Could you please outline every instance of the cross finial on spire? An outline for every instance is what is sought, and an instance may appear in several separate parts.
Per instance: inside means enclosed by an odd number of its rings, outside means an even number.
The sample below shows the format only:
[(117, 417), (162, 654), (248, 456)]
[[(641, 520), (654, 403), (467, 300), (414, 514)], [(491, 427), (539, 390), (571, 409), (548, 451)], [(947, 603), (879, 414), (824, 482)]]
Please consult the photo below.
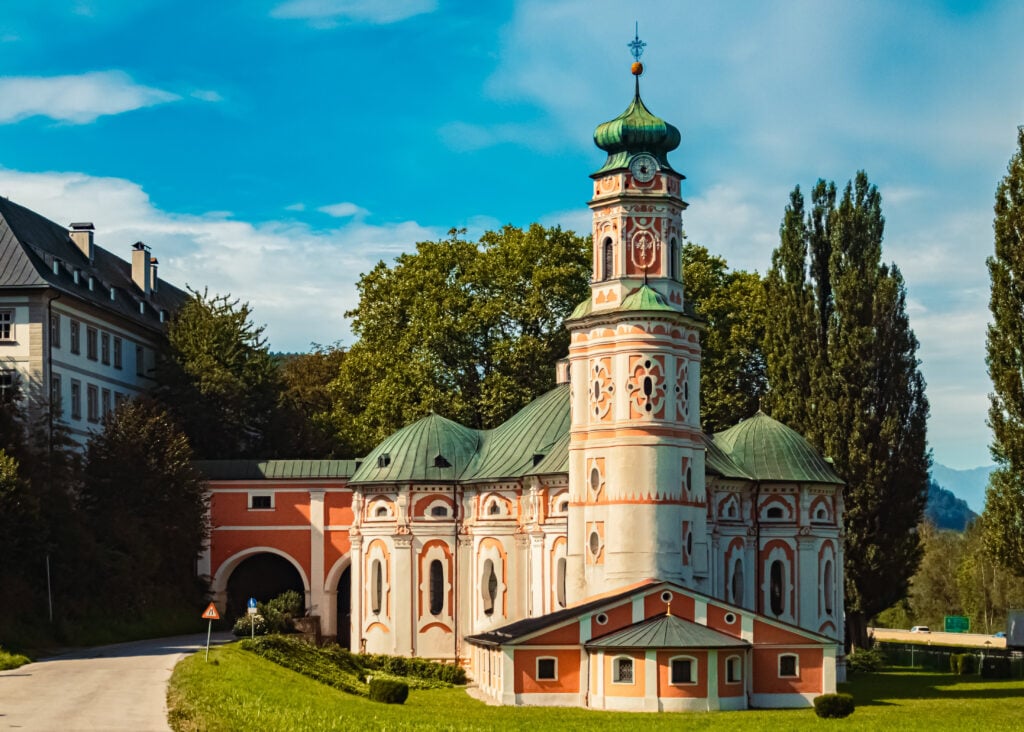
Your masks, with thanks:
[(634, 40), (627, 44), (635, 61), (639, 62), (644, 50), (646, 43), (640, 40), (638, 34), (638, 21), (635, 24), (635, 36)]

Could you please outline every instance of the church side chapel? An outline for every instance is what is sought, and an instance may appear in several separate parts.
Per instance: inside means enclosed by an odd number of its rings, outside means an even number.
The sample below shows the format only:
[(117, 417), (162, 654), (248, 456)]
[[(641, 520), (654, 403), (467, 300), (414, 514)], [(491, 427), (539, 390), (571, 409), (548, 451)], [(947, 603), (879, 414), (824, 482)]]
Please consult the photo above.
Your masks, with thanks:
[(215, 602), (239, 611), (247, 594), (291, 586), (304, 591), (307, 611), (319, 617), (323, 634), (357, 651), (418, 656), (465, 664), (484, 695), (501, 704), (562, 705), (634, 711), (686, 711), (805, 706), (844, 678), (842, 480), (802, 436), (762, 412), (712, 437), (700, 429), (701, 320), (687, 304), (680, 260), (684, 179), (667, 157), (681, 143), (679, 129), (650, 113), (640, 96), (642, 42), (633, 40), (635, 96), (621, 115), (598, 126), (593, 139), (608, 158), (592, 176), (593, 268), (591, 295), (566, 322), (572, 338), (568, 358), (559, 364), (558, 385), (494, 430), (472, 430), (434, 413), (394, 433), (360, 461), (213, 461), (201, 465), (210, 478), (212, 535), (199, 570), (211, 577)]

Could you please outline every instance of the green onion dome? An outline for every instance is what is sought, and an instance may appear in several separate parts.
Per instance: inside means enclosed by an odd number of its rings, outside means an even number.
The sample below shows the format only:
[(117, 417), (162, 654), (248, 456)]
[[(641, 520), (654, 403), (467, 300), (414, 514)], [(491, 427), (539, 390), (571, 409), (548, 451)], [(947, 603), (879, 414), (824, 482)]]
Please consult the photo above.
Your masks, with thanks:
[(595, 176), (613, 170), (627, 167), (632, 156), (645, 151), (656, 158), (663, 169), (671, 170), (666, 154), (680, 146), (681, 136), (678, 128), (652, 114), (642, 101), (639, 91), (639, 79), (637, 79), (635, 97), (625, 111), (613, 120), (601, 124), (595, 129), (594, 140), (597, 147), (609, 153), (607, 160)]

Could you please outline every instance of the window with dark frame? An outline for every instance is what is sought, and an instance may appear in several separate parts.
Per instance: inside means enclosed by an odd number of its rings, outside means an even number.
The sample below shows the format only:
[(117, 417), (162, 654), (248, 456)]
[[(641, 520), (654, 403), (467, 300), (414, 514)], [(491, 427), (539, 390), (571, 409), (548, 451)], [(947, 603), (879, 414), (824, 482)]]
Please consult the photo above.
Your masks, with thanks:
[(8, 391), (13, 390), (16, 383), (16, 378), (14, 370), (0, 370), (0, 395), (6, 395)]
[(383, 594), (383, 569), (381, 561), (378, 559), (373, 560), (371, 575), (372, 581), (371, 604), (371, 610), (373, 614), (378, 615), (381, 613)]
[(99, 422), (99, 392), (96, 385), (90, 384), (87, 387), (87, 419), (91, 422)]
[(145, 376), (145, 369), (144, 348), (140, 345), (136, 345), (136, 374), (139, 376)]
[(76, 420), (81, 420), (81, 382), (72, 378), (70, 388), (71, 410), (71, 417)]
[(774, 560), (770, 566), (770, 607), (773, 614), (777, 616), (782, 615), (785, 610), (784, 583), (785, 568), (782, 560)]
[(114, 336), (113, 341), (113, 365), (115, 369), (123, 369), (123, 341), (121, 337)]
[(250, 509), (272, 509), (272, 497), (269, 495), (253, 495), (250, 499)]
[(555, 658), (537, 658), (537, 680), (557, 680), (557, 663)]
[(110, 389), (104, 388), (101, 393), (101, 413), (104, 418), (110, 413), (112, 408), (111, 401), (112, 394)]
[(798, 657), (793, 654), (784, 654), (779, 656), (779, 677), (792, 678), (798, 676)]
[(726, 664), (726, 679), (727, 683), (739, 683), (742, 679), (742, 668), (740, 656), (732, 656), (727, 659)]
[(694, 673), (693, 660), (688, 658), (671, 659), (670, 672), (670, 683), (675, 684), (692, 684), (697, 682)]
[(0, 341), (14, 341), (14, 321), (15, 311), (12, 309), (2, 309), (0, 312)]
[(444, 608), (444, 573), (443, 566), (440, 560), (435, 559), (431, 561), (429, 568), (429, 610), (432, 615), (437, 616), (441, 614)]
[(633, 684), (633, 659), (629, 658), (616, 658), (614, 663), (613, 681), (616, 683)]
[(110, 334), (106, 332), (102, 332), (100, 335), (101, 351), (101, 362), (105, 365), (110, 365), (111, 361)]
[(69, 325), (70, 347), (70, 352), (76, 355), (80, 354), (80, 323), (75, 320), (70, 320)]
[(88, 359), (94, 361), (98, 360), (98, 332), (96, 328), (87, 325), (86, 332), (86, 355)]
[(62, 379), (60, 374), (53, 374), (51, 377), (51, 389), (50, 398), (51, 408), (55, 416), (62, 416), (63, 411), (62, 406)]
[(51, 313), (50, 318), (50, 345), (54, 348), (61, 348), (60, 329), (60, 315), (56, 313)]

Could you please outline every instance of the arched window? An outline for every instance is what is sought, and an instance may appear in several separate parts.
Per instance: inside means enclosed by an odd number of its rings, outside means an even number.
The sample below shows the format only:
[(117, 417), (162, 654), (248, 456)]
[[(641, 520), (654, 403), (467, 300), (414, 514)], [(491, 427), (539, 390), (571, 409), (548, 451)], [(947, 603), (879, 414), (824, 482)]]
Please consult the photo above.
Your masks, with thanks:
[(496, 500), (489, 505), (488, 510), (488, 515), (501, 515), (501, 507), (498, 501)]
[(613, 660), (613, 683), (630, 684), (634, 684), (633, 669), (633, 659), (628, 657), (619, 657)]
[(679, 280), (679, 253), (677, 241), (673, 236), (670, 243), (670, 277), (675, 280)]
[(785, 568), (782, 560), (774, 560), (770, 566), (770, 605), (772, 613), (777, 616), (782, 615), (785, 610), (784, 585), (785, 575)]
[(444, 573), (443, 566), (440, 560), (435, 559), (430, 563), (429, 570), (429, 591), (430, 613), (435, 616), (440, 615), (444, 607), (444, 599), (443, 595), (444, 585)]
[(489, 616), (493, 614), (495, 601), (497, 595), (498, 583), (493, 561), (491, 559), (487, 559), (484, 564), (481, 587), (483, 599), (483, 606), (484, 614)]
[(381, 611), (383, 595), (383, 568), (380, 560), (376, 559), (372, 562), (371, 577), (371, 609), (373, 614), (379, 615)]
[(611, 238), (606, 238), (603, 243), (602, 252), (602, 274), (601, 279), (606, 280), (611, 279), (614, 273), (614, 253), (613, 244)]
[(430, 511), (430, 515), (434, 517), (448, 517), (448, 508), (445, 506), (433, 506)]
[(784, 518), (784, 512), (781, 506), (773, 506), (768, 508), (766, 512), (766, 517), (770, 519), (780, 519)]
[(692, 685), (698, 683), (697, 672), (697, 667), (696, 658), (686, 656), (670, 659), (670, 683), (674, 685)]
[(557, 560), (556, 569), (556, 586), (557, 602), (560, 607), (564, 608), (566, 605), (566, 569), (567, 561), (565, 557), (561, 557)]
[(731, 592), (733, 604), (742, 607), (744, 600), (744, 587), (743, 566), (741, 558), (737, 558), (734, 562), (731, 580)]
[(381, 505), (376, 508), (375, 513), (375, 517), (387, 517), (389, 512), (386, 505)]
[(726, 683), (739, 683), (742, 679), (742, 660), (740, 656), (731, 656), (726, 659)]
[(826, 560), (823, 573), (824, 605), (825, 613), (832, 616), (833, 610), (834, 582), (833, 571), (833, 564), (831, 560)]

